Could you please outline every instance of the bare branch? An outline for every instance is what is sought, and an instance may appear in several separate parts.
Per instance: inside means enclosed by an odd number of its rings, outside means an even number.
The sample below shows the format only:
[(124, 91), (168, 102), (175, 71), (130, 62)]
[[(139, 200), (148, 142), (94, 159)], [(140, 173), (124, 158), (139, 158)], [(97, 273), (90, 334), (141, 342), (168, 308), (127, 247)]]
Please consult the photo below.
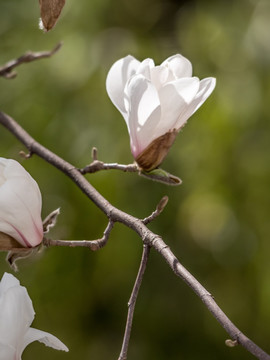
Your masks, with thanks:
[(164, 209), (168, 202), (168, 196), (164, 196), (160, 201), (157, 206), (155, 211), (149, 216), (143, 219), (142, 221), (145, 225), (149, 223), (155, 219)]
[(56, 45), (54, 49), (50, 51), (34, 52), (28, 52), (18, 58), (14, 60), (9, 61), (8, 63), (1, 67), (0, 68), (0, 76), (1, 76), (7, 79), (12, 79), (16, 77), (17, 73), (12, 71), (14, 68), (24, 63), (26, 63), (41, 59), (50, 57), (56, 53), (61, 48), (62, 44), (63, 43), (60, 43)]
[(136, 164), (132, 164), (124, 165), (116, 163), (105, 163), (101, 161), (97, 160), (94, 160), (91, 164), (87, 165), (85, 168), (78, 170), (82, 173), (80, 174), (94, 173), (103, 170), (119, 170), (125, 172), (135, 172), (139, 173), (139, 169), (137, 165)]
[(118, 360), (125, 360), (127, 359), (127, 355), (130, 338), (132, 326), (133, 318), (136, 302), (140, 288), (143, 278), (144, 273), (146, 268), (149, 257), (150, 251), (150, 246), (145, 244), (144, 243), (142, 256), (139, 269), (130, 298), (128, 304), (128, 312), (124, 336), (121, 351)]
[(140, 170), (135, 162), (134, 164), (123, 165), (115, 163), (105, 163), (101, 161), (98, 160), (98, 151), (96, 147), (92, 147), (92, 159), (93, 159), (92, 163), (88, 165), (82, 169), (79, 169), (79, 170), (81, 174), (94, 173), (103, 170), (120, 170), (126, 172), (140, 172)]
[(80, 174), (94, 173), (103, 170), (119, 170), (125, 172), (135, 172), (139, 175), (144, 177), (150, 180), (160, 182), (164, 184), (169, 185), (176, 186), (181, 184), (182, 180), (175, 176), (160, 168), (153, 169), (149, 172), (145, 171), (139, 167), (139, 165), (135, 162), (132, 164), (124, 165), (116, 163), (105, 163), (98, 160), (97, 155), (97, 148), (93, 147), (92, 152), (92, 159), (93, 159), (92, 163), (83, 168), (78, 170), (82, 173)]
[(73, 241), (65, 240), (55, 240), (44, 238), (43, 241), (44, 246), (48, 247), (55, 246), (76, 247), (86, 247), (93, 251), (96, 251), (102, 248), (106, 245), (109, 238), (110, 233), (113, 227), (114, 223), (113, 221), (109, 221), (109, 222), (105, 230), (102, 238), (101, 239), (93, 240), (71, 240)]
[(187, 269), (186, 270), (166, 244), (161, 237), (149, 230), (141, 220), (118, 209), (108, 202), (85, 178), (78, 169), (49, 150), (35, 141), (23, 128), (10, 117), (2, 112), (0, 112), (0, 123), (5, 127), (26, 146), (30, 153), (36, 154), (67, 175), (96, 206), (113, 222), (119, 222), (134, 230), (140, 237), (144, 243), (154, 248), (166, 261), (175, 274), (183, 280), (198, 296), (212, 314), (223, 327), (230, 336), (232, 340), (243, 346), (247, 350), (256, 357), (261, 360), (270, 360), (270, 356), (241, 332), (230, 320), (217, 304), (212, 296)]

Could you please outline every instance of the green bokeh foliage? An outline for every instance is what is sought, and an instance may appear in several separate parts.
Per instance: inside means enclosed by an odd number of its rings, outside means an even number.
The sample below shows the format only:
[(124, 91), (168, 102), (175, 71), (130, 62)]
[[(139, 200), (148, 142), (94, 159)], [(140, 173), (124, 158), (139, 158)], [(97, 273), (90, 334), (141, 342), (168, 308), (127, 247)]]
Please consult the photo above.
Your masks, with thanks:
[[(269, 120), (270, 72), (270, 5), (269, 0), (202, 1), (116, 0), (68, 1), (54, 30), (46, 34), (38, 29), (39, 1), (0, 0), (0, 64), (29, 51), (51, 50), (61, 39), (65, 45), (54, 57), (19, 67), (17, 80), (0, 79), (0, 108), (13, 117), (40, 142), (78, 167), (82, 167), (91, 161), (91, 147), (97, 146), (100, 160), (108, 162), (132, 163), (125, 123), (107, 96), (105, 88), (106, 74), (113, 62), (129, 53), (141, 60), (150, 56), (158, 64), (172, 54), (181, 53), (192, 61), (195, 75), (200, 77), (215, 76), (218, 82), (214, 93), (188, 123), (179, 136), (162, 167), (183, 179), (183, 185), (175, 188), (151, 182), (136, 175), (110, 171), (87, 176), (93, 185), (116, 207), (142, 218), (150, 214), (162, 196), (168, 195), (170, 199), (164, 213), (149, 227), (162, 236), (182, 262), (215, 297), (217, 302), (239, 328), (269, 352), (270, 312), (270, 227), (269, 223), (270, 203), (270, 124)], [(24, 353), (24, 359), (117, 359), (121, 344), (128, 300), (139, 263), (142, 248), (140, 240), (132, 231), (117, 223), (107, 246), (96, 254), (84, 249), (51, 248), (31, 260), (20, 262), (17, 277), (27, 287), (37, 314), (33, 326), (57, 335), (71, 349), (68, 354), (49, 349), (38, 343), (31, 344)], [(152, 252), (136, 308), (128, 360), (225, 359), (250, 359), (254, 358), (240, 347), (229, 349), (224, 344), (227, 335), (186, 285), (176, 278), (159, 255)], [(4, 128), (0, 128), (0, 156), (18, 159), (38, 182), (43, 196), (43, 216), (61, 206), (61, 214), (57, 225), (50, 234), (55, 239), (95, 239), (101, 237), (107, 222), (105, 216), (62, 174), (36, 156), (27, 161), (20, 159), (17, 153), (24, 148)], [(2, 252), (0, 266), (1, 273), (10, 270)]]

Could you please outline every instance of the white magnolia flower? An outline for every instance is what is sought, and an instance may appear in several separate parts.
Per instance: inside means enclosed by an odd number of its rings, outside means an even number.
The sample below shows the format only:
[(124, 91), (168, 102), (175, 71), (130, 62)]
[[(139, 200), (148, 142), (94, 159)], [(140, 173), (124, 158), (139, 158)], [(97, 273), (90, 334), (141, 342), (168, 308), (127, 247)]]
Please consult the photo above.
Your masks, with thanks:
[(41, 243), (43, 236), (43, 231), (41, 215), (41, 210), (42, 202), (40, 190), (36, 182), (24, 168), (15, 160), (2, 158), (0, 156), (0, 231), (10, 236), (19, 242), (23, 247), (34, 247)]
[(35, 315), (31, 299), (30, 298), (25, 287), (21, 286), (18, 280), (12, 274), (5, 273), (0, 283), (0, 360), (21, 360), (21, 356), (25, 348), (32, 342), (36, 340), (45, 344), (46, 345), (58, 350), (68, 351), (68, 348), (56, 337), (46, 332), (35, 329), (30, 327)]
[(131, 151), (136, 161), (140, 167), (146, 170), (154, 169), (161, 163), (175, 139), (176, 135), (190, 117), (204, 102), (212, 92), (216, 82), (214, 77), (206, 78), (200, 81), (197, 77), (192, 77), (192, 66), (189, 60), (179, 54), (168, 58), (160, 66), (156, 66), (151, 58), (140, 62), (130, 55), (115, 62), (108, 73), (106, 84), (108, 94), (114, 104), (122, 114), (126, 122), (130, 137)]

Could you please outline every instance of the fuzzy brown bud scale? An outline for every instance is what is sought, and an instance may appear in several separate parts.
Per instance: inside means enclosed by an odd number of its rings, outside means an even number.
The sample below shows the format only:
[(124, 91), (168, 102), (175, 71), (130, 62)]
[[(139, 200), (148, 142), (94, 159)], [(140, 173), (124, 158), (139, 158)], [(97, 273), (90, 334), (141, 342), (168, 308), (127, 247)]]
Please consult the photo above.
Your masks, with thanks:
[(163, 161), (175, 140), (178, 131), (175, 129), (172, 130), (152, 141), (145, 150), (141, 153), (139, 155), (135, 160), (141, 169), (145, 171), (150, 171), (158, 167)]

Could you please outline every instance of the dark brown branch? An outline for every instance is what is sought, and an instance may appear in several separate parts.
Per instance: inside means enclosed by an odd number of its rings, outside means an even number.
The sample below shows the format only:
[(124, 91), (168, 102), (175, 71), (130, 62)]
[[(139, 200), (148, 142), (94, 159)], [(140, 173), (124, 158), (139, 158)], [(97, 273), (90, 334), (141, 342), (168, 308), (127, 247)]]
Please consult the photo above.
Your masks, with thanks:
[(252, 354), (261, 360), (270, 360), (270, 356), (242, 333), (231, 321), (219, 307), (212, 296), (198, 281), (198, 280), (183, 267), (170, 249), (164, 242), (162, 238), (149, 230), (141, 220), (130, 215), (116, 208), (105, 199), (84, 177), (78, 169), (49, 150), (35, 141), (23, 128), (10, 117), (2, 112), (0, 112), (0, 123), (5, 127), (26, 146), (31, 154), (36, 154), (61, 171), (71, 178), (86, 196), (93, 201), (110, 220), (114, 222), (120, 222), (134, 230), (140, 236), (144, 243), (151, 246), (160, 253), (177, 276), (184, 280), (197, 295), (223, 327), (233, 340), (240, 344)]
[(0, 76), (1, 76), (8, 79), (12, 79), (16, 77), (17, 73), (12, 71), (14, 68), (24, 63), (26, 63), (41, 59), (50, 57), (56, 53), (61, 47), (63, 43), (58, 43), (52, 51), (34, 52), (28, 52), (18, 58), (14, 60), (9, 61), (8, 63), (1, 67), (0, 68)]
[(44, 246), (48, 247), (55, 246), (76, 247), (86, 247), (93, 251), (96, 251), (102, 248), (107, 244), (111, 230), (112, 230), (114, 223), (113, 221), (109, 221), (109, 223), (105, 230), (102, 238), (101, 239), (93, 240), (71, 240), (73, 241), (65, 240), (54, 240), (46, 238), (43, 239), (43, 242)]
[(127, 359), (127, 355), (130, 338), (131, 332), (134, 313), (136, 302), (140, 288), (143, 278), (144, 273), (146, 268), (149, 257), (150, 251), (150, 246), (145, 244), (144, 243), (142, 256), (139, 269), (130, 298), (128, 304), (128, 312), (124, 336), (121, 351), (118, 360), (125, 360)]

